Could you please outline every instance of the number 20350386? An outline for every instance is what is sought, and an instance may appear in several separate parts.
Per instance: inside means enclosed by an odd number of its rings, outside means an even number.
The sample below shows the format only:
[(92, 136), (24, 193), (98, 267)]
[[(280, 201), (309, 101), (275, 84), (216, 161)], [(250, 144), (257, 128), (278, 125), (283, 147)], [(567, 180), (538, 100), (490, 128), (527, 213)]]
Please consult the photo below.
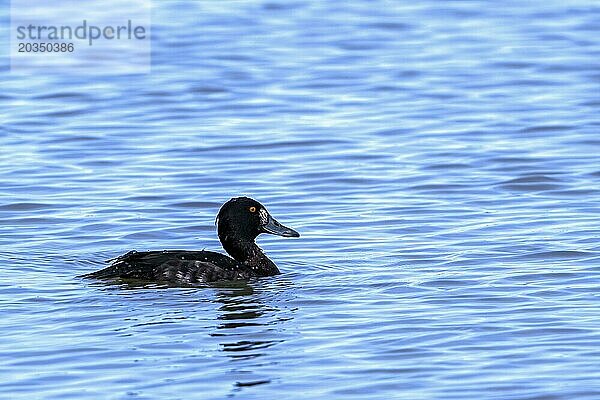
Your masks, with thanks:
[(56, 53), (63, 52), (61, 53), (69, 52), (73, 52), (75, 48), (73, 43), (18, 43), (18, 52), (21, 53), (25, 52), (30, 53), (45, 53), (43, 52), (50, 53), (54, 52)]

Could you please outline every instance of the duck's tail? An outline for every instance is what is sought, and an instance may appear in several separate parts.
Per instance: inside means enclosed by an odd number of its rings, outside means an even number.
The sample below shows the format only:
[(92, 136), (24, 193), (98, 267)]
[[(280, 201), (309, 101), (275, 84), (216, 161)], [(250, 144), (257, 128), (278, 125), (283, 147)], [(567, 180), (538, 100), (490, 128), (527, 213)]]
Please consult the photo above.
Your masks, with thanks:
[(114, 265), (112, 265), (103, 269), (89, 273), (77, 276), (78, 278), (95, 279), (102, 279), (115, 278), (119, 277), (120, 273), (120, 268)]
[(125, 266), (128, 265), (128, 261), (134, 258), (138, 253), (136, 250), (132, 250), (124, 254), (111, 259), (106, 260), (107, 263), (111, 263), (110, 265), (100, 270), (78, 276), (78, 278), (97, 279), (105, 279), (116, 278), (122, 275), (124, 265)]

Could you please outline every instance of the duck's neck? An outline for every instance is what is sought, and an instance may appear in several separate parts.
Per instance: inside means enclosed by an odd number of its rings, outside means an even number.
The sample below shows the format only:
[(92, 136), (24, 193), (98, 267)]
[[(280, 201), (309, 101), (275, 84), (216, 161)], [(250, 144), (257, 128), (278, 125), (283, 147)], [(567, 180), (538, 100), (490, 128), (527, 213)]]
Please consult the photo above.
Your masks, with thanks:
[(226, 251), (231, 256), (237, 261), (249, 267), (259, 276), (269, 276), (279, 274), (280, 272), (277, 267), (263, 252), (253, 240), (249, 240), (231, 239), (226, 237), (221, 239), (222, 246)]

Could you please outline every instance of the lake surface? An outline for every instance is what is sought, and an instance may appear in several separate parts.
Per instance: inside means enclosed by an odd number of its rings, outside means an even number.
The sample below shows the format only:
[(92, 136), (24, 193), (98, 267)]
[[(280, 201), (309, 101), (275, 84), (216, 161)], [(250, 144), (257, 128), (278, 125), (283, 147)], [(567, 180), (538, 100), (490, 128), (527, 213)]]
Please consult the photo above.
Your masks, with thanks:
[[(600, 84), (600, 6), (589, 1), (501, 2), (468, 1), (237, 2), (155, 1), (153, 13), (153, 71), (151, 75), (35, 74), (0, 70), (0, 397), (10, 399), (290, 399), (600, 399)], [(213, 220), (224, 200), (246, 194), (260, 200), (279, 221), (301, 232), (300, 240), (261, 236), (259, 244), (284, 272), (280, 276), (206, 288), (184, 288), (83, 280), (75, 276), (101, 268), (105, 260), (132, 249), (208, 249), (220, 251)]]

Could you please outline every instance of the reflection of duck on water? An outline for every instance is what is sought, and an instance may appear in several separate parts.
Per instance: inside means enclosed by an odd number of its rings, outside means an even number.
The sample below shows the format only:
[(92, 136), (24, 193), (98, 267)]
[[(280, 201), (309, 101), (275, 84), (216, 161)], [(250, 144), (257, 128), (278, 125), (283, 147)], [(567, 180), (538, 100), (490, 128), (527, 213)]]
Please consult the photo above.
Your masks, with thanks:
[(252, 286), (245, 284), (236, 287), (235, 290), (220, 290), (217, 294), (215, 301), (223, 304), (218, 310), (220, 314), (217, 318), (220, 322), (216, 331), (210, 334), (213, 337), (240, 339), (229, 342), (221, 342), (222, 350), (229, 353), (228, 356), (235, 359), (248, 359), (260, 356), (264, 354), (255, 350), (265, 349), (284, 341), (280, 338), (274, 338), (270, 340), (249, 340), (248, 330), (243, 328), (253, 327), (251, 333), (255, 333), (262, 326), (267, 327), (276, 322), (271, 319), (261, 318), (270, 312), (277, 312), (277, 309), (266, 306), (254, 296), (254, 290)]

